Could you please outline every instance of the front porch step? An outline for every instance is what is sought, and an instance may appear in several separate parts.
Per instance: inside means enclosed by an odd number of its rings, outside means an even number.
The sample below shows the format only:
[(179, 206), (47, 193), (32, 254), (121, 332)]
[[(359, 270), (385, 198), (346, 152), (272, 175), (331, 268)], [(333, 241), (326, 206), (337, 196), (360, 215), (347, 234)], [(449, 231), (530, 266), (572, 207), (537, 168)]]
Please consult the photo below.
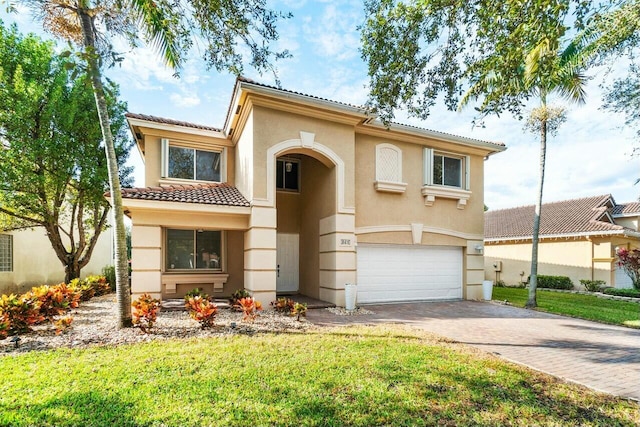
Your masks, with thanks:
[(303, 295), (297, 294), (278, 294), (277, 297), (286, 297), (291, 299), (299, 303), (306, 303), (308, 309), (321, 309), (333, 307), (337, 307), (335, 304), (317, 299)]
[[(161, 302), (161, 306), (163, 311), (186, 311), (185, 302), (184, 298), (174, 298), (170, 299), (166, 299)], [(230, 309), (231, 307), (226, 299), (215, 299), (214, 302), (217, 305), (218, 309)]]

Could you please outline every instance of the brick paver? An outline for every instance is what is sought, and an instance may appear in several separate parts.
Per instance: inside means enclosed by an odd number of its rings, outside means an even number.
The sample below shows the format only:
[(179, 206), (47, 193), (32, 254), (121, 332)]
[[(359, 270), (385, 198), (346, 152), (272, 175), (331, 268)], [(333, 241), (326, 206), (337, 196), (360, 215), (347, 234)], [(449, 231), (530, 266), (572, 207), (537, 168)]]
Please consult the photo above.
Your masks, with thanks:
[(381, 323), (388, 322), (408, 324), (487, 351), (509, 360), (597, 390), (624, 397), (640, 400), (640, 330), (608, 325), (487, 302), (459, 301), (453, 302), (410, 303), (365, 306), (376, 314), (359, 316), (338, 316), (326, 310), (309, 310), (308, 319), (313, 323), (327, 326), (354, 323)]

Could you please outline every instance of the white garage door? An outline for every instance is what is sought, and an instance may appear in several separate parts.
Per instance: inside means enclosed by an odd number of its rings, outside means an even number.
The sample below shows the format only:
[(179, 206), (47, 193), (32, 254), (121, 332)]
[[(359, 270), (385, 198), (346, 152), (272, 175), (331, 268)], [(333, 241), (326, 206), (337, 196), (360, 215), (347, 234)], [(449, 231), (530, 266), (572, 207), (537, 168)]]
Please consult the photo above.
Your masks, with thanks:
[(624, 269), (616, 265), (615, 274), (615, 281), (614, 286), (617, 288), (633, 288), (633, 284), (632, 280), (629, 276), (624, 270)]
[(462, 298), (462, 251), (461, 247), (384, 245), (377, 245), (359, 244), (357, 248), (357, 303), (457, 299)]

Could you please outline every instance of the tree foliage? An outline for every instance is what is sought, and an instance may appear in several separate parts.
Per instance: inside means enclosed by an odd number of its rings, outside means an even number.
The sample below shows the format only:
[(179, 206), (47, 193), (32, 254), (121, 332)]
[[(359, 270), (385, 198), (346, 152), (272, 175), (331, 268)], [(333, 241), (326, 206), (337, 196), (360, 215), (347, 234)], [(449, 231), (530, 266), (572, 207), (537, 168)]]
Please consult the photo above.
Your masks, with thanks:
[[(102, 137), (91, 86), (85, 73), (74, 77), (66, 59), (54, 54), (52, 43), (43, 41), (34, 35), (21, 36), (15, 26), (8, 29), (0, 24), (0, 135), (4, 148), (0, 150), (0, 207), (4, 229), (43, 227), (59, 260), (65, 268), (65, 281), (79, 276), (81, 270), (89, 261), (98, 238), (107, 225), (107, 215), (110, 207), (103, 195), (108, 187), (108, 176), (101, 143)], [(116, 102), (117, 86), (109, 85), (109, 107), (113, 117), (112, 130), (115, 135), (119, 162), (124, 165), (131, 144), (127, 137), (124, 116), (126, 104)], [(128, 184), (131, 170), (121, 167), (121, 178)]]
[(627, 275), (631, 278), (633, 286), (636, 290), (640, 290), (640, 249), (635, 249), (619, 248), (616, 252), (617, 262), (616, 260), (617, 265), (623, 269)]
[[(627, 76), (615, 79), (611, 85), (607, 87), (604, 99), (604, 108), (614, 112), (624, 114), (626, 118), (626, 125), (634, 127), (639, 138), (640, 136), (640, 80), (637, 60), (638, 50), (640, 46), (640, 0), (625, 0), (612, 3), (608, 8), (604, 8), (589, 21), (587, 26), (575, 37), (575, 44), (580, 45), (589, 52), (591, 61), (596, 64), (611, 65), (616, 65), (620, 59), (629, 59), (629, 66)], [(636, 145), (635, 152), (639, 149)]]
[[(368, 18), (362, 29), (362, 56), (367, 61), (371, 93), (369, 106), (385, 120), (392, 120), (395, 110), (403, 108), (416, 117), (426, 118), (440, 96), (448, 108), (454, 110), (469, 97), (481, 98), (477, 109), (481, 115), (509, 112), (521, 119), (528, 99), (548, 92), (565, 76), (548, 77), (573, 55), (571, 49), (567, 50), (562, 45), (572, 22), (574, 27), (581, 28), (585, 20), (592, 12), (593, 3), (585, 0), (543, 0), (488, 2), (477, 0), (425, 0), (406, 3), (392, 0), (370, 0), (365, 2)], [(565, 56), (557, 55), (564, 50)]]
[(103, 80), (103, 67), (122, 58), (113, 48), (112, 41), (114, 37), (125, 38), (133, 48), (143, 41), (157, 49), (165, 63), (178, 70), (193, 44), (203, 45), (205, 58), (208, 65), (217, 69), (240, 73), (243, 66), (243, 59), (248, 55), (250, 65), (262, 72), (268, 69), (275, 72), (272, 61), (288, 56), (288, 51), (276, 52), (271, 50), (270, 43), (278, 39), (276, 24), (279, 19), (289, 17), (267, 8), (267, 0), (189, 0), (185, 1), (165, 0), (15, 0), (31, 9), (49, 32), (82, 48), (82, 55), (93, 89), (105, 146), (105, 152), (109, 174), (110, 194), (115, 227), (116, 277), (116, 290), (118, 305), (119, 327), (131, 327), (131, 289), (129, 281), (126, 248), (126, 231), (124, 227), (121, 187), (118, 177), (118, 168)]

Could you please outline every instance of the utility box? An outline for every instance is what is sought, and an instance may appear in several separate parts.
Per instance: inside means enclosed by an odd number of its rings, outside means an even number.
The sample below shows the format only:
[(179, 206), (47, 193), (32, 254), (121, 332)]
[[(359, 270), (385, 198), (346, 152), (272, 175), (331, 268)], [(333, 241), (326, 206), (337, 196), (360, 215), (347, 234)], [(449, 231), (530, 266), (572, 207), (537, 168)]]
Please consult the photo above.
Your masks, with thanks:
[(502, 270), (502, 261), (495, 261), (493, 264), (493, 268), (495, 272), (501, 272)]

